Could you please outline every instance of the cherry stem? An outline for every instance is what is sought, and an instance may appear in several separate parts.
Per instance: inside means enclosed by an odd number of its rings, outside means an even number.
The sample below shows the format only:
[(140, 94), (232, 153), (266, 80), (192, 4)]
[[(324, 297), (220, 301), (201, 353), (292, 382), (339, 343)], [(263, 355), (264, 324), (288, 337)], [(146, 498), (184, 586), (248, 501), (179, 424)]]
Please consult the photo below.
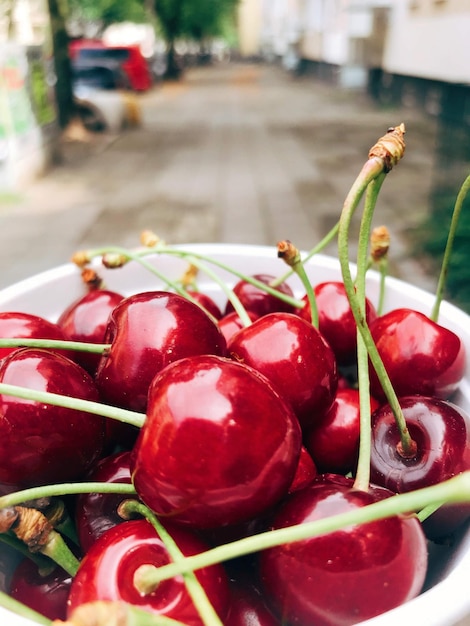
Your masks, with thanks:
[[(305, 256), (302, 260), (302, 263), (306, 264), (305, 263), (316, 254), (320, 253), (323, 250), (337, 237), (339, 226), (339, 220), (335, 225), (319, 243), (312, 248), (310, 250)], [(277, 286), (285, 281), (295, 272), (291, 269), (283, 275), (280, 276), (275, 280), (271, 282), (271, 286)]]
[(14, 536), (6, 533), (0, 533), (0, 542), (8, 546), (18, 552), (25, 557), (29, 558), (37, 567), (40, 575), (46, 575), (52, 572), (55, 567), (55, 563), (51, 562), (49, 558), (37, 553), (32, 553), (23, 542)]
[(32, 348), (57, 349), (78, 351), (91, 353), (102, 354), (105, 350), (110, 348), (112, 344), (102, 344), (64, 340), (29, 338), (12, 338), (0, 338), (0, 348), (21, 348), (25, 347)]
[[(356, 287), (352, 278), (349, 257), (349, 234), (351, 219), (363, 194), (371, 182), (385, 174), (384, 165), (381, 159), (374, 157), (367, 161), (346, 198), (340, 220), (340, 226), (338, 236), (338, 252), (344, 285), (356, 324), (367, 350), (370, 359), (380, 381), (384, 392), (393, 413), (400, 435), (401, 446), (398, 452), (406, 458), (411, 458), (416, 453), (416, 444), (410, 436), (399, 401), (369, 329), (361, 302), (356, 291)], [(369, 232), (362, 232), (359, 238), (360, 249), (368, 245)], [(377, 193), (381, 184), (379, 179), (379, 184), (372, 187), (372, 193)], [(365, 275), (362, 267), (360, 273), (358, 270), (358, 280), (362, 280), (359, 274)], [(374, 203), (371, 198), (369, 202), (369, 208), (373, 208)], [(359, 252), (359, 262), (364, 253)], [(368, 220), (363, 220), (362, 224), (367, 224)]]
[(0, 510), (26, 503), (37, 498), (70, 495), (74, 495), (86, 493), (107, 493), (134, 496), (136, 492), (132, 484), (128, 483), (87, 482), (86, 482), (79, 482), (75, 483), (59, 483), (55, 484), (38, 486), (16, 491), (0, 497)]
[[(166, 254), (175, 255), (187, 259), (192, 263), (196, 259), (200, 259), (209, 263), (231, 274), (241, 280), (245, 281), (292, 306), (296, 308), (303, 308), (304, 302), (279, 291), (272, 286), (257, 279), (252, 276), (247, 275), (229, 266), (223, 262), (200, 253), (185, 251), (180, 249), (168, 247), (161, 247), (153, 251), (159, 254)], [(152, 249), (141, 253), (142, 254), (152, 254)]]
[(284, 544), (316, 537), (357, 525), (364, 524), (399, 515), (407, 515), (433, 504), (470, 502), (470, 471), (466, 471), (438, 484), (403, 494), (399, 494), (347, 512), (314, 521), (265, 532), (219, 546), (197, 555), (187, 557), (179, 563), (172, 563), (158, 568), (158, 581), (161, 582), (181, 574), (235, 558), (279, 546)]
[(318, 329), (319, 325), (319, 317), (315, 294), (311, 282), (308, 277), (302, 262), (300, 251), (288, 240), (284, 240), (278, 243), (278, 257), (283, 259), (293, 270), (297, 275), (301, 281), (305, 289), (310, 307), (311, 313), (311, 321), (313, 326)]
[[(173, 562), (177, 564), (182, 562), (185, 558), (177, 544), (163, 525), (150, 509), (141, 503), (135, 500), (124, 502), (120, 507), (120, 513), (123, 509), (126, 514), (135, 514), (142, 515), (154, 528), (156, 532), (164, 544)], [(207, 626), (223, 626), (223, 625), (216, 612), (209, 600), (205, 591), (193, 571), (183, 574), (185, 584), (188, 592), (192, 599), (194, 604), (198, 611), (202, 621)], [(139, 568), (135, 571), (134, 582), (137, 590), (145, 594), (151, 593), (158, 586), (159, 582), (153, 584), (153, 573), (160, 568), (150, 565), (143, 565), (143, 569)]]
[[(369, 489), (370, 477), (371, 428), (370, 388), (368, 352), (361, 333), (357, 330), (357, 350), (358, 378), (360, 413), (360, 429), (359, 454), (356, 475), (354, 484), (355, 488), (365, 491)], [(366, 276), (368, 264), (368, 244), (373, 214), (379, 192), (385, 178), (385, 173), (383, 172), (369, 183), (366, 190), (366, 195), (359, 234), (355, 294), (362, 319), (366, 320)]]
[(470, 189), (470, 174), (465, 180), (462, 185), (456, 199), (453, 211), (451, 222), (448, 233), (446, 245), (440, 272), (436, 292), (436, 299), (430, 317), (432, 321), (437, 322), (439, 317), (440, 306), (444, 296), (444, 291), (449, 269), (450, 261), (459, 218), (461, 213), (464, 201)]
[(0, 590), (0, 606), (13, 613), (39, 624), (47, 626), (51, 626), (52, 622), (51, 620), (20, 602), (16, 600), (4, 592)]
[(34, 401), (42, 403), (85, 412), (109, 418), (141, 428), (145, 420), (145, 414), (140, 413), (96, 402), (45, 391), (41, 391), (4, 383), (0, 383), (0, 394)]
[(40, 551), (43, 555), (47, 556), (65, 570), (69, 575), (74, 576), (79, 568), (79, 561), (75, 556), (66, 543), (61, 535), (53, 529), (49, 535), (47, 543), (43, 546), (41, 546)]

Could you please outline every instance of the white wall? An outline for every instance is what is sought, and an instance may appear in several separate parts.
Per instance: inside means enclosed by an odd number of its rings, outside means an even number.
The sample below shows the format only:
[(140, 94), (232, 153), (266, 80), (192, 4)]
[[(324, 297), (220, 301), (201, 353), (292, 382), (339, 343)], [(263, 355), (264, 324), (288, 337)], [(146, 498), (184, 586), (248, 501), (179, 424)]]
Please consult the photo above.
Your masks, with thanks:
[(395, 0), (385, 47), (383, 66), (387, 72), (451, 82), (470, 83), (470, 3), (466, 10), (423, 12), (409, 10), (409, 2), (405, 0)]

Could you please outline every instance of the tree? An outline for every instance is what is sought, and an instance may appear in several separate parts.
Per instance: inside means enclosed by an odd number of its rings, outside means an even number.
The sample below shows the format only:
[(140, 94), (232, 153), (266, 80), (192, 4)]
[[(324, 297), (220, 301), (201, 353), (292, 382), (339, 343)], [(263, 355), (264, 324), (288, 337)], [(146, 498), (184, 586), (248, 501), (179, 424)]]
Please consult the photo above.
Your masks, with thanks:
[(48, 0), (48, 5), (50, 17), (56, 79), (55, 90), (58, 113), (59, 125), (63, 128), (67, 125), (72, 118), (75, 112), (72, 84), (72, 77), (68, 47), (69, 39), (66, 27), (66, 16), (64, 4), (61, 0)]
[(154, 0), (155, 13), (162, 36), (167, 44), (168, 64), (167, 74), (175, 77), (179, 76), (181, 69), (177, 61), (175, 51), (175, 44), (180, 39), (191, 39), (203, 45), (207, 40), (224, 35), (226, 23), (235, 20), (235, 10), (240, 0)]

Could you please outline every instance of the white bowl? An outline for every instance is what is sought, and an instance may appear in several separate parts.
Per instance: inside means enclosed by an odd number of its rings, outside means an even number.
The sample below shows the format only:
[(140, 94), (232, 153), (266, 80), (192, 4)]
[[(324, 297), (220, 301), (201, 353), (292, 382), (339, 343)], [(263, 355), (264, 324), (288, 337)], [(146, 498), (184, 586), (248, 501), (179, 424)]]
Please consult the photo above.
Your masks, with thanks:
[[(470, 614), (470, 595), (467, 590), (470, 577), (470, 531), (464, 531), (453, 549), (434, 547), (430, 554), (430, 571), (425, 591), (418, 597), (395, 609), (363, 623), (368, 626), (395, 626), (399, 623), (416, 626), (451, 626)], [(84, 293), (79, 270), (73, 264), (66, 264), (23, 281), (0, 291), (0, 311), (12, 310), (30, 312), (55, 320), (67, 305)], [(206, 254), (247, 274), (262, 273), (281, 275), (288, 269), (278, 257), (275, 247), (221, 244), (194, 244), (185, 246), (174, 246), (196, 253)], [(104, 279), (107, 287), (126, 295), (140, 291), (161, 288), (163, 283), (137, 263), (130, 263), (122, 269), (107, 270), (98, 265), (98, 270)], [(388, 278), (385, 308), (409, 307), (430, 315), (434, 300), (433, 295), (402, 281)], [(441, 308), (440, 323), (457, 332), (470, 352), (470, 317), (445, 301)], [(333, 258), (317, 254), (306, 266), (312, 283), (341, 279), (339, 263)], [(163, 255), (155, 258), (156, 267), (164, 274), (173, 279), (179, 278), (187, 267), (187, 262), (175, 257)], [(454, 401), (470, 412), (470, 373), (468, 365), (466, 375)], [(36, 623), (0, 608), (0, 623), (12, 626), (32, 626)], [(225, 302), (225, 297), (211, 280), (201, 273), (198, 278), (201, 289), (213, 296), (221, 305)], [(6, 548), (0, 547), (0, 570), (7, 577), (13, 566), (12, 556)], [(367, 283), (367, 295), (374, 302), (378, 301), (378, 275), (370, 271)], [(297, 295), (303, 295), (303, 290), (297, 277), (293, 276), (289, 281)], [(222, 270), (216, 270), (226, 281), (232, 284), (237, 280)]]

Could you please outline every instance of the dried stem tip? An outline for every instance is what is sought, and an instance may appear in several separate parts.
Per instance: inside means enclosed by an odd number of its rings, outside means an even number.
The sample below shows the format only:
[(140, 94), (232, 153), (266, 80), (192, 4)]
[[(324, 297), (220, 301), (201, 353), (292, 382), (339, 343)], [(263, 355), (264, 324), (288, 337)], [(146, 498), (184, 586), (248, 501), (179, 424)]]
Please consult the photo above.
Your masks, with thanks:
[(89, 251), (85, 250), (81, 250), (74, 253), (70, 261), (82, 269), (84, 267), (91, 262), (92, 258)]
[(161, 240), (153, 231), (147, 230), (141, 231), (140, 241), (143, 246), (151, 248), (157, 245)]
[(127, 263), (129, 259), (124, 255), (117, 253), (105, 253), (102, 258), (102, 263), (106, 268), (110, 269), (114, 269), (119, 268), (123, 266)]
[(103, 286), (103, 280), (94, 269), (90, 268), (84, 268), (81, 274), (83, 282), (90, 291), (100, 290)]
[(384, 136), (380, 138), (376, 144), (369, 150), (369, 159), (376, 157), (382, 160), (384, 164), (384, 170), (386, 174), (394, 167), (403, 156), (405, 151), (405, 141), (404, 143), (405, 126), (403, 122), (398, 126), (389, 128)]
[(388, 254), (388, 252), (390, 245), (390, 234), (388, 228), (385, 226), (380, 226), (373, 229), (371, 233), (370, 241), (371, 245), (371, 257), (374, 262), (377, 262)]
[(182, 276), (180, 281), (182, 285), (186, 288), (190, 287), (194, 285), (199, 271), (196, 265), (190, 264), (187, 269)]
[(288, 266), (292, 267), (297, 264), (300, 260), (300, 252), (291, 241), (287, 240), (279, 241), (277, 245), (278, 253), (278, 258), (282, 258)]

